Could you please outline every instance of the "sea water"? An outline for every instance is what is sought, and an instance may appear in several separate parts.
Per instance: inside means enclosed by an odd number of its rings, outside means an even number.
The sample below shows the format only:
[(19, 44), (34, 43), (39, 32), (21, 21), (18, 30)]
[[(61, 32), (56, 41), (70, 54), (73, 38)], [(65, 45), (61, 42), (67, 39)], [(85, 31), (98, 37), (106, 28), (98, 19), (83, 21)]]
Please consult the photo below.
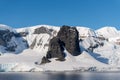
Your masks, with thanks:
[(1, 72), (0, 75), (0, 80), (120, 80), (120, 72)]

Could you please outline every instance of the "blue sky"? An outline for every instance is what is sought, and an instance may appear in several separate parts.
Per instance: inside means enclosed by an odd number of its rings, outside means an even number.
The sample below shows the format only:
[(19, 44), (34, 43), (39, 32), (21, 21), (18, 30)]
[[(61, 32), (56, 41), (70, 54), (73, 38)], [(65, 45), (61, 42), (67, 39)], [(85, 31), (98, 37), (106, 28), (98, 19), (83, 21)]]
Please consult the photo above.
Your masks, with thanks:
[(45, 24), (59, 26), (65, 25), (76, 26), (84, 26), (89, 27), (95, 29), (97, 29), (104, 26), (114, 26), (118, 29), (120, 29), (119, 27), (120, 25), (120, 0), (0, 0), (0, 24), (5, 24), (11, 26), (15, 28), (28, 26), (32, 26), (41, 24)]

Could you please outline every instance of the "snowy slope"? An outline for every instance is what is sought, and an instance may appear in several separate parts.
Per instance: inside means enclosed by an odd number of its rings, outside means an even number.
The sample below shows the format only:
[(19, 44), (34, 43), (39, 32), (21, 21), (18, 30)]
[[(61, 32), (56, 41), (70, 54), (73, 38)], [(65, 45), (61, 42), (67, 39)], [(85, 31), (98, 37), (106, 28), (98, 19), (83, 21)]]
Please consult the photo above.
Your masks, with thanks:
[(118, 43), (120, 43), (118, 41), (120, 38), (120, 31), (118, 30), (114, 27), (111, 27), (107, 26), (102, 28), (101, 28), (95, 31), (98, 36), (102, 36), (106, 38), (106, 40), (107, 38), (109, 42)]
[[(58, 32), (60, 28), (56, 26), (42, 25), (36, 25), (38, 26), (34, 26), (22, 28), (17, 29), (15, 30), (19, 33), (20, 32), (27, 32), (29, 34), (25, 37), (22, 37), (27, 40), (29, 45), (31, 45), (33, 41), (35, 38), (35, 37), (43, 35), (46, 35), (44, 34), (36, 34), (38, 35), (34, 34), (35, 29), (42, 27), (48, 28), (49, 29), (53, 29), (54, 30), (52, 34), (53, 36), (56, 35), (57, 31)], [(55, 31), (56, 33), (54, 33)]]
[(91, 28), (77, 26), (77, 31), (78, 29), (80, 38), (85, 37), (83, 36), (88, 37), (94, 36), (95, 38), (96, 36), (96, 34), (94, 30), (90, 29)]
[(14, 31), (15, 30), (10, 27), (6, 25), (2, 24), (0, 24), (0, 30), (11, 30), (9, 31), (14, 32)]
[[(101, 67), (102, 68), (107, 66), (107, 65), (100, 62), (96, 60), (91, 56), (88, 54), (90, 53), (84, 52), (80, 55), (76, 57), (74, 57), (69, 53), (65, 50), (65, 52), (67, 56), (65, 59), (67, 60), (63, 62), (56, 61), (55, 59), (51, 59), (52, 62), (47, 64), (46, 64), (39, 66), (45, 70), (43, 71), (67, 71), (74, 70), (72, 71), (77, 70), (79, 70), (84, 67), (85, 69), (83, 70), (86, 70), (90, 68), (91, 67)], [(88, 62), (89, 60), (89, 64)]]
[(120, 36), (120, 34), (118, 30), (114, 27), (111, 27), (107, 26), (109, 27), (104, 27), (97, 30), (96, 31), (97, 34), (100, 35), (101, 35), (107, 38), (111, 38), (115, 37), (113, 38)]

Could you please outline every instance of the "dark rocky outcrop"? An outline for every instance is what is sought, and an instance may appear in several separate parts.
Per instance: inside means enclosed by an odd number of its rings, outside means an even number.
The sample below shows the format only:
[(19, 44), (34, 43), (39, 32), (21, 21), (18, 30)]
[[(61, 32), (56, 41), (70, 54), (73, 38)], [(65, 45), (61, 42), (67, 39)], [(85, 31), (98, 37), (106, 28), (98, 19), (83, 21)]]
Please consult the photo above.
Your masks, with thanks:
[(26, 37), (28, 34), (28, 32), (21, 32), (13, 34), (16, 36), (14, 37)]
[[(64, 49), (66, 49), (71, 55), (76, 56), (80, 54), (81, 52), (80, 51), (79, 42), (79, 38), (78, 34), (79, 34), (76, 28), (75, 27), (63, 26), (60, 28), (60, 30), (57, 35), (57, 36), (52, 38), (49, 43), (49, 48), (47, 54), (45, 58), (47, 59), (54, 58), (58, 58), (55, 60), (59, 61), (57, 60), (61, 61), (65, 61), (65, 56), (66, 56), (64, 52)], [(44, 61), (40, 62), (43, 63), (43, 62)]]
[(7, 47), (6, 50), (9, 51), (14, 52), (17, 47), (17, 45), (15, 46), (12, 45), (12, 46)]
[[(27, 48), (28, 48), (27, 45), (28, 43), (24, 41), (25, 40), (21, 37), (17, 38), (19, 37), (15, 37), (17, 36), (15, 35), (19, 33), (11, 31), (8, 29), (0, 29), (0, 46), (3, 46), (4, 48), (3, 52), (2, 50), (3, 53), (10, 52), (14, 52), (19, 48), (18, 45), (19, 47), (18, 43), (20, 43), (16, 41), (18, 40), (22, 40), (25, 42), (23, 42), (26, 47)], [(19, 52), (18, 51), (18, 53), (19, 53)]]
[(55, 31), (53, 29), (49, 29), (50, 33), (51, 32)]
[(18, 46), (16, 45), (9, 45), (9, 43), (8, 43), (14, 35), (14, 33), (9, 31), (10, 30), (5, 29), (7, 30), (0, 30), (0, 45), (6, 47), (6, 50), (9, 51), (15, 51), (15, 48)]
[(7, 42), (9, 42), (14, 35), (14, 33), (9, 31), (10, 30), (0, 30), (0, 45), (5, 46), (7, 46)]
[(63, 41), (65, 43), (65, 47), (69, 53), (73, 55), (74, 56), (76, 56), (80, 54), (79, 40), (79, 34), (76, 28), (75, 27), (63, 26), (60, 28), (60, 30), (57, 35), (57, 37), (59, 37), (61, 41)]
[(57, 58), (62, 60), (65, 56), (65, 53), (63, 52), (64, 50), (64, 42), (63, 42), (57, 37), (55, 37), (51, 39), (49, 45), (49, 49), (46, 56), (48, 59), (53, 58)]
[(46, 33), (51, 35), (51, 30), (45, 27), (38, 27), (40, 28), (36, 28), (34, 32), (34, 34), (37, 34)]
[(49, 60), (44, 56), (42, 59), (41, 64), (52, 62)]
[(14, 34), (15, 33), (8, 31), (10, 30), (0, 30), (0, 38), (5, 41), (8, 42), (6, 41), (10, 41), (10, 40)]
[(0, 39), (0, 45), (6, 46), (6, 45), (5, 41), (1, 38)]

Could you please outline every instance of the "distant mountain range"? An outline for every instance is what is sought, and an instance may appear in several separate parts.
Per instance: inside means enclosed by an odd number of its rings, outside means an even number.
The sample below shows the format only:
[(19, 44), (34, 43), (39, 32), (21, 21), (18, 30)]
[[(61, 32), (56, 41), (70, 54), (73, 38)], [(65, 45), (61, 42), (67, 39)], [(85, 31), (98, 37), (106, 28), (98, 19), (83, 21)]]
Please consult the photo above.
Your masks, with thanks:
[(73, 27), (65, 25), (59, 27), (57, 26), (44, 25), (40, 25), (29, 27), (14, 29), (6, 25), (0, 24), (0, 71), (72, 71), (70, 70), (79, 71), (120, 71), (120, 31), (118, 30), (114, 27), (106, 26), (108, 27), (102, 27), (101, 29), (95, 30), (85, 27), (81, 27), (79, 26)]

